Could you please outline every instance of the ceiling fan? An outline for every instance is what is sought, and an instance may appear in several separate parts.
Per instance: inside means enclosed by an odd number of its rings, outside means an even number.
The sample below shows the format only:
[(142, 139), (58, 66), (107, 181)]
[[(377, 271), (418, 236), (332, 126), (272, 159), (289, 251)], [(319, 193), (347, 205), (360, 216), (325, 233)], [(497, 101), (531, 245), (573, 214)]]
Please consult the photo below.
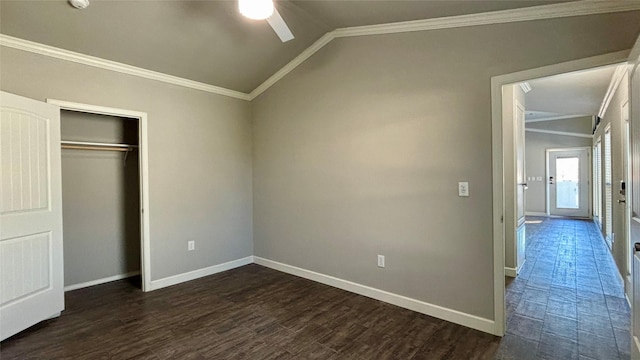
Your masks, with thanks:
[(238, 7), (241, 14), (249, 19), (260, 20), (266, 20), (281, 40), (282, 42), (286, 42), (295, 38), (292, 33), (277, 10), (274, 6), (273, 0), (238, 0)]
[[(274, 5), (273, 0), (238, 0), (238, 7), (241, 14), (249, 19), (258, 20), (266, 20), (281, 40), (282, 42), (286, 42), (295, 38)], [(72, 6), (78, 9), (83, 9), (89, 6), (89, 0), (68, 0)]]

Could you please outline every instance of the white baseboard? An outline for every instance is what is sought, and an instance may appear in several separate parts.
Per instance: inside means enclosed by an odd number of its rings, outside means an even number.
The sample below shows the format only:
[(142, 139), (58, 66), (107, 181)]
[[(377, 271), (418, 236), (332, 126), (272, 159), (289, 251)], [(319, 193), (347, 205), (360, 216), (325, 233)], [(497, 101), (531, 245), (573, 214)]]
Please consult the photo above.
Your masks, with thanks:
[(135, 276), (140, 275), (140, 271), (135, 271), (127, 273), (116, 275), (86, 282), (67, 286), (63, 287), (65, 292), (92, 286), (106, 283), (123, 279)]
[(548, 216), (548, 214), (544, 212), (530, 212), (528, 211), (524, 213), (526, 214), (524, 215), (529, 216), (535, 216), (544, 217)]
[(517, 269), (509, 267), (505, 267), (505, 276), (506, 276), (514, 278), (517, 276)]
[(254, 256), (249, 256), (244, 258), (243, 258), (212, 266), (168, 277), (161, 279), (151, 281), (151, 287), (149, 291), (155, 290), (174, 285), (207, 276), (239, 267), (250, 264), (254, 262)]
[(492, 334), (496, 334), (496, 330), (495, 321), (443, 307), (389, 292), (330, 276), (267, 259), (254, 256), (254, 262), (260, 265), (321, 283), (398, 306), (404, 308), (464, 326)]

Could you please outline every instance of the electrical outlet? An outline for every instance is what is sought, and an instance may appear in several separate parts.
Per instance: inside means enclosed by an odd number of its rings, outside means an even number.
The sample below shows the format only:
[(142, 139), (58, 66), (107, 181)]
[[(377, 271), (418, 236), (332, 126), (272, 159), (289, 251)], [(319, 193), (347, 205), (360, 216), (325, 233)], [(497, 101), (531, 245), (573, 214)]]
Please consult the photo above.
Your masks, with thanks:
[(468, 197), (469, 195), (469, 183), (467, 182), (459, 182), (458, 185), (458, 192), (460, 197)]
[(190, 240), (189, 242), (188, 240), (188, 251), (192, 251), (195, 250), (195, 242), (194, 240)]
[(384, 268), (385, 266), (385, 256), (383, 255), (378, 255), (377, 258), (377, 266), (381, 268)]

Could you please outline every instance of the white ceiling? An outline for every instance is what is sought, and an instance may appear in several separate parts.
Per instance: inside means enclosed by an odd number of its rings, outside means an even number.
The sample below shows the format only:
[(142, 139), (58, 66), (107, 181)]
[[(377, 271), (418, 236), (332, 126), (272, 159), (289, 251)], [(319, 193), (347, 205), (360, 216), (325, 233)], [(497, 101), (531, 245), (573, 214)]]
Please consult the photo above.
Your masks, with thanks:
[(533, 89), (525, 95), (526, 120), (565, 115), (597, 115), (617, 65), (612, 65), (583, 71), (569, 73), (543, 78), (528, 81)]
[(333, 1), (279, 1), (275, 4), (297, 38), (283, 44), (265, 21), (251, 21), (238, 14), (236, 0), (203, 1), (177, 0), (170, 1), (136, 0), (123, 1), (91, 0), (91, 5), (86, 10), (75, 10), (64, 0), (33, 1), (25, 0), (0, 0), (0, 33), (56, 47), (184, 78), (243, 92), (250, 92), (326, 33), (337, 28), (459, 15), (526, 7), (561, 2), (565, 0), (520, 0), (516, 1), (488, 0), (408, 1), (401, 0), (373, 1), (355, 0)]

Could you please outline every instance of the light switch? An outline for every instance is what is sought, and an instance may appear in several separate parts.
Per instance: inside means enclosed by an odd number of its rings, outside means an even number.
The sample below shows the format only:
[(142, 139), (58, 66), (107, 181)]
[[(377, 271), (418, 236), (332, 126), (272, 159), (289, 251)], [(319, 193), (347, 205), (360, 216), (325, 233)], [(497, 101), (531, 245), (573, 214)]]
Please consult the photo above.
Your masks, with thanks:
[(468, 197), (469, 195), (469, 183), (467, 182), (459, 182), (458, 184), (459, 196), (462, 197)]
[(536, 181), (542, 181), (542, 177), (536, 177)]

